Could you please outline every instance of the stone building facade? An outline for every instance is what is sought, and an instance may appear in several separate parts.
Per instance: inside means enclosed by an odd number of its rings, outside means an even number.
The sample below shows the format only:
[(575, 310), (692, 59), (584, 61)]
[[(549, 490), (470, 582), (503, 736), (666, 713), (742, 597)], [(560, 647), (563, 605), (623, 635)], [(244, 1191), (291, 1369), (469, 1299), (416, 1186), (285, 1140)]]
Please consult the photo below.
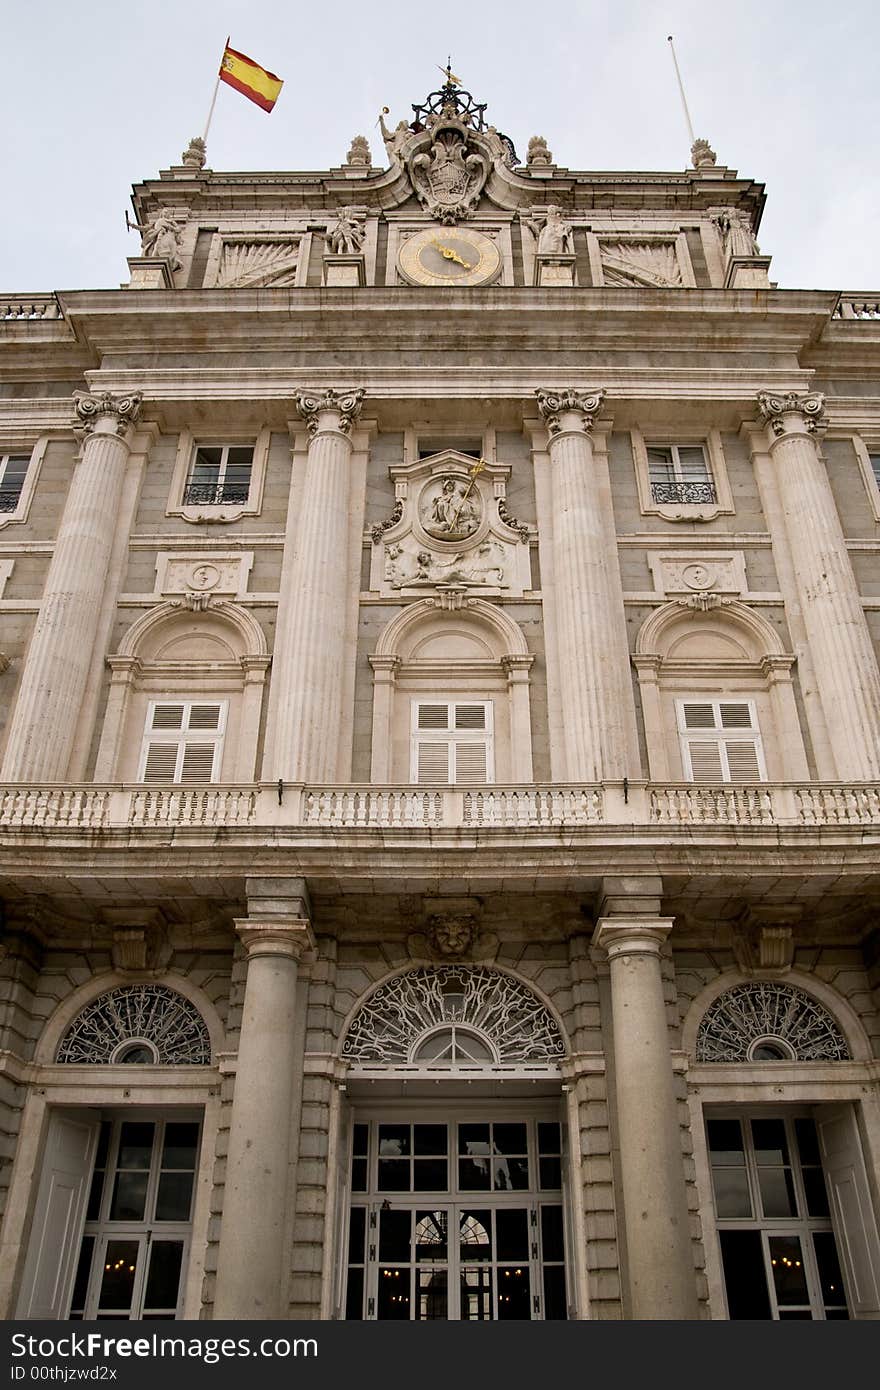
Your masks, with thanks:
[(452, 81), (390, 130), (378, 166), (359, 136), (342, 166), (323, 173), (215, 173), (199, 144), (133, 195), (143, 245), (122, 288), (0, 299), (0, 647), (2, 658), (0, 1109), (0, 1308), (4, 1317), (466, 1319), (872, 1318), (880, 1314), (880, 933), (880, 305), (876, 296), (777, 288), (755, 239), (765, 195), (696, 142), (693, 167), (678, 173), (585, 173), (557, 166), (544, 138), (532, 137), (526, 160)]

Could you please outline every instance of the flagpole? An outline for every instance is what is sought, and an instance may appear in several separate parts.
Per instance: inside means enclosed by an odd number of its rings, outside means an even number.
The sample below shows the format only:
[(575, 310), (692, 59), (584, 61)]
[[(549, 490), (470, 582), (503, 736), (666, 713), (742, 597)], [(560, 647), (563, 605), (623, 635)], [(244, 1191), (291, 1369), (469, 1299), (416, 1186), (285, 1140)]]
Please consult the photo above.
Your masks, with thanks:
[[(218, 73), (202, 138), (203, 142), (206, 144), (209, 130), (214, 111), (220, 83), (220, 69)], [(224, 56), (229, 45), (230, 37), (228, 35), (224, 51)]]
[(673, 36), (669, 35), (668, 38), (682, 103), (687, 127), (692, 146), (694, 144), (695, 138), (680, 71), (675, 52), (673, 40)]

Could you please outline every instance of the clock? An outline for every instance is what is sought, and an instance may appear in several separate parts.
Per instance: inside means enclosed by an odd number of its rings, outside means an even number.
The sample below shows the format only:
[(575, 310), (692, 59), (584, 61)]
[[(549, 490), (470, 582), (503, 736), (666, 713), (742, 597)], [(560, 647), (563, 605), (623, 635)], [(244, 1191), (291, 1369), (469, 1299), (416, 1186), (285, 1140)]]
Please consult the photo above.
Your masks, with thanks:
[(431, 226), (410, 237), (403, 243), (398, 256), (398, 265), (401, 275), (412, 284), (462, 286), (486, 284), (497, 278), (501, 268), (501, 253), (493, 240), (472, 228)]

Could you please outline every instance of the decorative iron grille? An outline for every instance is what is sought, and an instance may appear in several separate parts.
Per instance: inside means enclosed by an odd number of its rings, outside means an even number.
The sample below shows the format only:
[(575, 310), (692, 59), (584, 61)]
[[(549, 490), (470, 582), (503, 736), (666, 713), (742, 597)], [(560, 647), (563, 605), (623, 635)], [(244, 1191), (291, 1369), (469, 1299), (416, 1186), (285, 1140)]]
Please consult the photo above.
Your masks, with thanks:
[(21, 487), (14, 488), (0, 488), (0, 513), (11, 512), (15, 511), (18, 505), (21, 494)]
[(62, 1041), (57, 1056), (58, 1063), (83, 1064), (104, 1064), (112, 1062), (124, 1043), (142, 1041), (153, 1045), (159, 1065), (209, 1065), (211, 1058), (210, 1038), (204, 1020), (190, 1001), (166, 987), (154, 984), (137, 984), (118, 987), (98, 997), (79, 1014)]
[(401, 1064), (411, 1061), (421, 1039), (443, 1025), (462, 1024), (489, 1040), (501, 1063), (558, 1061), (565, 1053), (565, 1045), (558, 1026), (546, 1008), (525, 985), (502, 972), (482, 966), (443, 966), (415, 969), (385, 983), (366, 1001), (349, 1028), (341, 1052), (351, 1062)]
[(715, 487), (713, 481), (693, 482), (655, 482), (651, 484), (653, 500), (659, 504), (714, 504), (717, 499)]
[(696, 1043), (696, 1060), (703, 1062), (748, 1062), (751, 1045), (760, 1040), (778, 1040), (788, 1045), (798, 1061), (846, 1060), (851, 1056), (846, 1042), (831, 1014), (813, 998), (791, 985), (769, 981), (741, 984), (721, 994), (708, 1009), (701, 1022)]
[(247, 503), (250, 491), (250, 483), (188, 483), (185, 488), (184, 497), (184, 505), (211, 505), (237, 503)]

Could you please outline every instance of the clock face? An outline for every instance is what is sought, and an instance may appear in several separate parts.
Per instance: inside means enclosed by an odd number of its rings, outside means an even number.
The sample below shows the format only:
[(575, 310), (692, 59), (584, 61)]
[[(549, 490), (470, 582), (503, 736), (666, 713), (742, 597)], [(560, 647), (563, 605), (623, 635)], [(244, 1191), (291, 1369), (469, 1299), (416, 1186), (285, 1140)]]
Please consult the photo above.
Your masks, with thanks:
[(422, 285), (476, 285), (488, 283), (497, 277), (501, 267), (501, 253), (493, 240), (471, 228), (446, 227), (436, 226), (425, 229), (406, 240), (400, 251), (398, 261), (400, 272), (411, 283)]

